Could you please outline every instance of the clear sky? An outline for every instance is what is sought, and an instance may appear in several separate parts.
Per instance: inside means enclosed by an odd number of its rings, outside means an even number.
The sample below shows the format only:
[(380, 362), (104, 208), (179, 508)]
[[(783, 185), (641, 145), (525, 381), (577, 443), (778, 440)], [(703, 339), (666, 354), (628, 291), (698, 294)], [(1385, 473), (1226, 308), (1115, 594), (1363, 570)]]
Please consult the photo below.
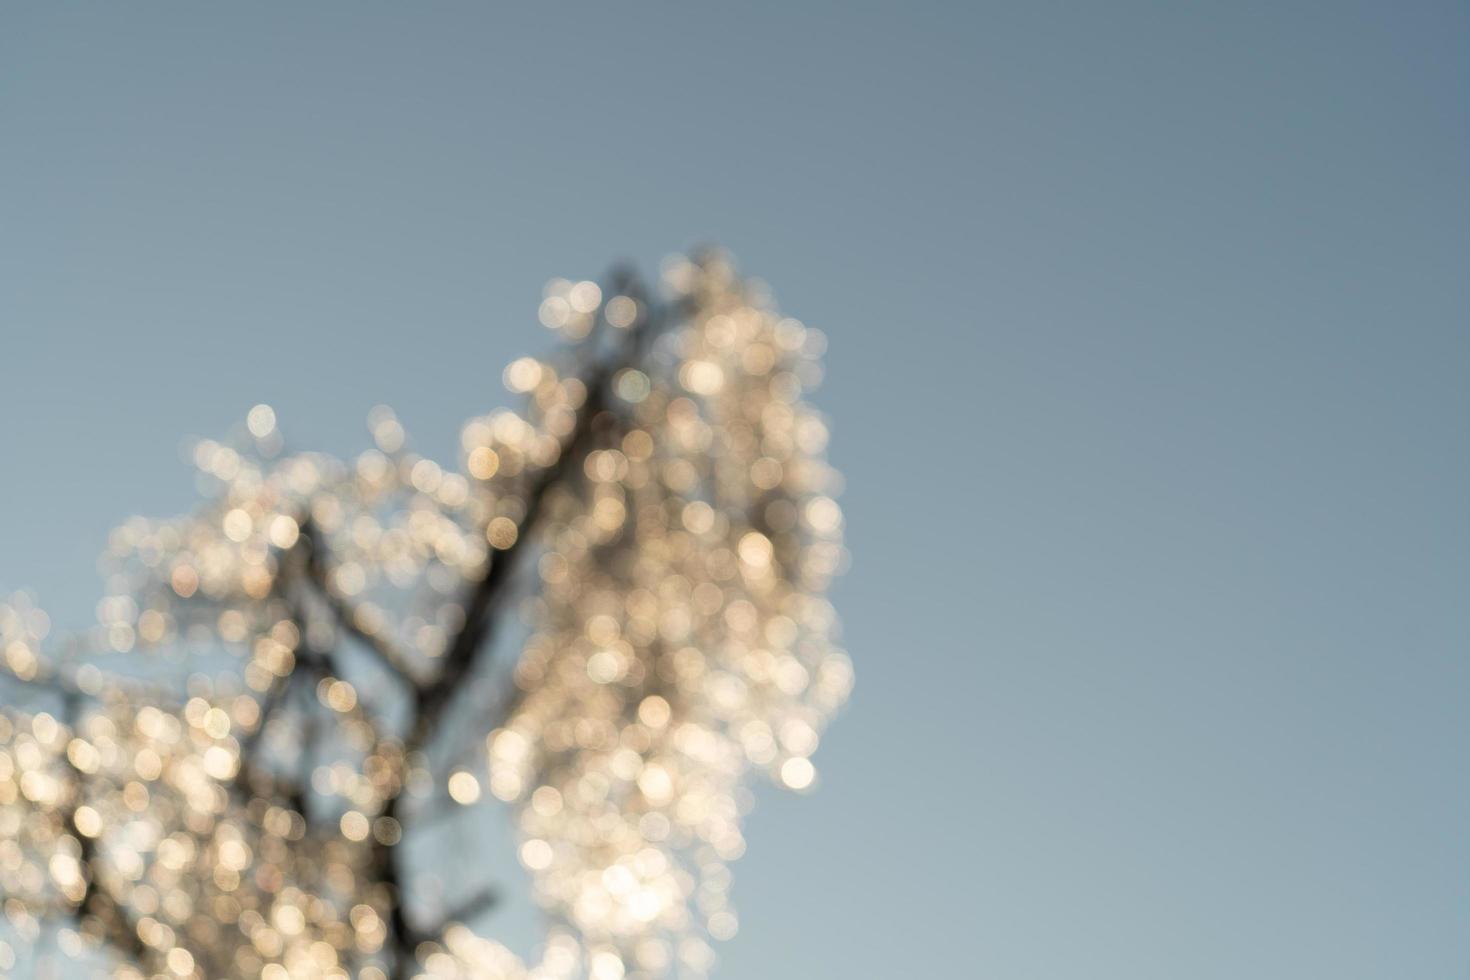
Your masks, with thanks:
[[(183, 511), (194, 494), (181, 440), (227, 433), (256, 401), (274, 404), (293, 444), (347, 454), (365, 447), (368, 408), (391, 403), (424, 450), (447, 458), (463, 419), (507, 400), (498, 380), (505, 361), (550, 345), (534, 316), (542, 283), (717, 240), (773, 285), (784, 309), (830, 335), (828, 379), (817, 400), (832, 418), (854, 565), (835, 595), (859, 675), (853, 700), (817, 753), (823, 784), (811, 798), (762, 792), (734, 880), (743, 931), (722, 949), (722, 978), (920, 978), (1164, 980), (1450, 978), (1470, 968), (1470, 7), (1410, 2), (737, 4), (7, 3), (0, 25), (0, 588), (32, 587), (61, 624), (85, 623), (101, 588), (93, 566), (109, 528), (131, 514)], [(500, 921), (517, 943), (529, 937), (529, 914), (512, 906)]]

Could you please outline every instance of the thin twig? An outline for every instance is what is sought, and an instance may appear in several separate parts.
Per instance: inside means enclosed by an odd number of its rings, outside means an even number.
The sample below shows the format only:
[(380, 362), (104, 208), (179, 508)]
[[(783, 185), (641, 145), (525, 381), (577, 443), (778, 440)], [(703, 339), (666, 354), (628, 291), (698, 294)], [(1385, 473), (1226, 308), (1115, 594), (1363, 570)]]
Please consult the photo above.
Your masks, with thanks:
[(359, 610), (332, 589), (329, 580), (326, 545), (315, 522), (308, 518), (301, 523), (302, 537), (309, 542), (309, 555), (306, 565), (305, 581), (312, 587), (326, 605), (339, 625), (368, 649), (396, 677), (416, 690), (423, 684), (406, 656), (387, 638), (381, 634), (364, 629), (359, 622)]

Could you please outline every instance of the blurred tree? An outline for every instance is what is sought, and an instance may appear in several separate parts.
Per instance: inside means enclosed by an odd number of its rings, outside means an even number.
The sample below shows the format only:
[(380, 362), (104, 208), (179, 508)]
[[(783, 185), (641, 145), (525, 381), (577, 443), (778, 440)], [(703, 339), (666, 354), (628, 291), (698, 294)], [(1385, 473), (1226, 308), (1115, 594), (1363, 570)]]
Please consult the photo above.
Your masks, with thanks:
[[(382, 408), (369, 419), (376, 447), (347, 462), (286, 452), (272, 408), (257, 405), (237, 446), (203, 441), (193, 455), (210, 491), (198, 513), (175, 521), (131, 520), (112, 535), (98, 628), (67, 643), (47, 644), (48, 618), (23, 595), (0, 605), (0, 893), (12, 940), (72, 958), (65, 976), (91, 971), (126, 978), (640, 978), (705, 975), (713, 963), (707, 939), (734, 935), (727, 863), (741, 855), (746, 773), (763, 769), (792, 790), (808, 789), (820, 731), (852, 683), (823, 591), (843, 560), (835, 475), (824, 462), (826, 426), (800, 397), (820, 379), (821, 335), (775, 313), (760, 284), (740, 279), (723, 255), (668, 262), (657, 298), (625, 272), (604, 283), (552, 281), (539, 317), (569, 342), (554, 360), (517, 359), (503, 377), (528, 403), (523, 415), (499, 410), (465, 425), (461, 466), (451, 470), (410, 451), (397, 418)], [(514, 808), (521, 858), (549, 924), (545, 944), (532, 964), (469, 929), (495, 898), (475, 855), (434, 843), (436, 822), (488, 792)], [(496, 664), (506, 629), (523, 642), (517, 663)], [(0, 942), (7, 973), (24, 952)]]

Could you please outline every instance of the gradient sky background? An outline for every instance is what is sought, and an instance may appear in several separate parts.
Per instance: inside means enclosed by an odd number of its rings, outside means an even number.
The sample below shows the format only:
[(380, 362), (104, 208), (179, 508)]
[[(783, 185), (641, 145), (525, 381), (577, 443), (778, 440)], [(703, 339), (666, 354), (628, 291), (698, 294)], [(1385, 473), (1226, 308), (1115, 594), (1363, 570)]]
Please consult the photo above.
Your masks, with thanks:
[[(762, 792), (734, 880), (743, 931), (722, 949), (721, 978), (827, 978), (1450, 978), (1470, 968), (1470, 7), (1456, 3), (1009, 4), (318, 4), (6, 4), (0, 19), (0, 588), (33, 587), (60, 624), (85, 624), (101, 588), (93, 566), (109, 528), (132, 513), (173, 514), (194, 499), (181, 441), (227, 433), (256, 401), (273, 403), (293, 444), (349, 454), (365, 447), (368, 408), (393, 404), (421, 449), (449, 459), (462, 420), (503, 402), (502, 364), (551, 344), (533, 315), (547, 277), (596, 277), (619, 256), (652, 268), (663, 254), (713, 239), (773, 285), (784, 309), (830, 334), (829, 380), (817, 400), (833, 420), (854, 564), (836, 594), (859, 685), (817, 756), (823, 784), (811, 798)], [(487, 926), (527, 942), (530, 913), (513, 906)]]

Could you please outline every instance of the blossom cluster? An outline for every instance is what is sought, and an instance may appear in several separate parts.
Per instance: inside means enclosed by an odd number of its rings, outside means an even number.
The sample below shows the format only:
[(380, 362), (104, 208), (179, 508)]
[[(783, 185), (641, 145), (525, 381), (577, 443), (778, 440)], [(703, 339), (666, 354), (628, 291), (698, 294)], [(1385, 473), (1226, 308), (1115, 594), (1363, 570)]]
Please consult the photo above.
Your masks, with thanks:
[[(497, 410), (464, 426), (458, 465), (444, 466), (413, 451), (394, 413), (378, 408), (368, 420), (374, 446), (349, 461), (287, 450), (273, 409), (256, 405), (236, 442), (201, 441), (192, 453), (207, 499), (195, 513), (170, 521), (130, 520), (111, 536), (96, 629), (65, 645), (50, 641), (47, 617), (24, 595), (0, 604), (0, 899), (10, 936), (120, 977), (443, 978), (640, 980), (705, 977), (715, 962), (710, 943), (736, 934), (730, 864), (742, 855), (752, 773), (799, 792), (815, 785), (814, 751), (853, 682), (826, 589), (844, 564), (838, 475), (826, 464), (827, 424), (804, 398), (821, 379), (822, 334), (776, 312), (760, 283), (741, 278), (722, 253), (670, 261), (655, 299), (625, 275), (605, 283), (552, 281), (538, 314), (569, 343), (558, 357), (512, 361), (502, 380), (527, 402), (523, 411)], [(527, 961), (478, 931), (475, 910), (444, 910), (423, 898), (421, 881), (475, 878), (473, 861), (435, 869), (436, 850), (422, 845), (440, 814), (478, 803), (481, 783), (515, 812), (518, 854), (549, 923), (543, 947)], [(513, 670), (496, 673), (486, 654), (491, 624), (520, 608), (527, 636)], [(17, 952), (0, 930), (0, 967), (12, 968)], [(481, 746), (469, 763), (454, 747)]]

